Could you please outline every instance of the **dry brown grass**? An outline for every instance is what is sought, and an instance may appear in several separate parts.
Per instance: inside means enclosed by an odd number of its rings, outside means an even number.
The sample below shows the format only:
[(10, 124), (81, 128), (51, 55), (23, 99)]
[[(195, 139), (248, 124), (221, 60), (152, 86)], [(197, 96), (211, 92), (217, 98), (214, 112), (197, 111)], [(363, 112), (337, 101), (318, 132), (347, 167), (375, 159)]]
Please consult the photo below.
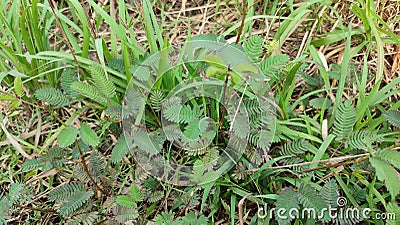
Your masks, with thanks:
[[(167, 25), (175, 23), (166, 33), (172, 43), (183, 42), (187, 37), (189, 29), (192, 36), (202, 34), (212, 33), (221, 34), (233, 24), (240, 23), (242, 15), (242, 10), (231, 1), (221, 1), (221, 6), (216, 13), (215, 5), (208, 1), (163, 1), (170, 5), (165, 11)], [(322, 22), (317, 20), (311, 25), (305, 24), (298, 24), (297, 29), (292, 31), (279, 51), (288, 55), (293, 59), (300, 56), (304, 53), (305, 44), (310, 38), (314, 40), (329, 32), (339, 29), (339, 19), (332, 10), (324, 7), (317, 13), (319, 17), (326, 16)], [(396, 77), (400, 75), (399, 60), (400, 62), (400, 45), (392, 44), (385, 44), (384, 49), (385, 53), (383, 84), (391, 82)], [(352, 26), (353, 29), (363, 29), (362, 21), (349, 10), (350, 5), (350, 1), (338, 1), (332, 5), (337, 12), (345, 27)], [(394, 20), (400, 16), (400, 3), (396, 0), (389, 0), (385, 1), (375, 1), (377, 13), (387, 23)], [(344, 52), (344, 41), (333, 44), (322, 46), (318, 49), (325, 57), (328, 64), (341, 64)], [(253, 34), (259, 34), (268, 39), (272, 38), (279, 26), (279, 23), (272, 24), (269, 33), (266, 37), (265, 26), (262, 21), (255, 20), (253, 26), (254, 27)], [(368, 61), (369, 72), (376, 73), (377, 64), (377, 56), (375, 50), (369, 54)], [(361, 71), (365, 54), (369, 51), (365, 48), (351, 60), (358, 67), (358, 71)], [(400, 20), (389, 24), (389, 26), (395, 34), (400, 35)], [(361, 41), (354, 37), (351, 44), (353, 48), (359, 45)], [(350, 92), (344, 96), (351, 97), (357, 94)], [(316, 67), (309, 71), (311, 75), (316, 72)], [(255, 7), (262, 8), (261, 0)], [(367, 87), (370, 89), (374, 83), (372, 80)], [(395, 99), (390, 100), (397, 101), (400, 97), (400, 92)], [(299, 2), (294, 4), (300, 6), (304, 2)], [(236, 37), (227, 37), (232, 41)], [(259, 8), (256, 13), (261, 13)], [(303, 86), (300, 82), (299, 87)], [(179, 20), (183, 20), (180, 22), (175, 22)]]

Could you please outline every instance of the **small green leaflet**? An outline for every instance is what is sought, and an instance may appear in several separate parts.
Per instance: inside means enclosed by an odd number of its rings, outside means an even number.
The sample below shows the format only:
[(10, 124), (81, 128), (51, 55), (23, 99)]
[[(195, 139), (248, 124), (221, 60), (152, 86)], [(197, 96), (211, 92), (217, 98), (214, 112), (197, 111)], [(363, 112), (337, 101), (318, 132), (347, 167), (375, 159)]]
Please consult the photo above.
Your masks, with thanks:
[(399, 174), (390, 164), (383, 160), (379, 158), (375, 157), (371, 157), (369, 160), (372, 166), (375, 168), (378, 179), (385, 182), (385, 185), (390, 193), (393, 200), (400, 192), (400, 183)]
[(116, 199), (117, 204), (124, 207), (128, 207), (127, 208), (136, 206), (136, 203), (131, 197), (123, 195), (122, 196), (118, 196)]
[(80, 134), (81, 138), (84, 143), (91, 146), (96, 146), (98, 145), (100, 141), (98, 136), (97, 135), (88, 125), (84, 124), (81, 125)]
[(384, 116), (388, 122), (392, 125), (397, 127), (400, 128), (400, 111), (390, 110), (389, 110), (384, 113)]
[(58, 137), (58, 143), (61, 148), (64, 148), (69, 146), (74, 143), (79, 133), (79, 131), (77, 128), (73, 127), (65, 127), (60, 133)]

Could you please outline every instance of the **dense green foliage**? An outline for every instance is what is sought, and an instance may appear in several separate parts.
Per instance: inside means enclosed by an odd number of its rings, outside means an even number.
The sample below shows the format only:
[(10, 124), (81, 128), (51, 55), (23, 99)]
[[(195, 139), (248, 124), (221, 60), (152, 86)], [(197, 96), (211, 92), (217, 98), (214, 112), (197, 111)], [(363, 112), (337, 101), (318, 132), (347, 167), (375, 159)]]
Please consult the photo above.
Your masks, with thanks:
[[(386, 84), (383, 77), (383, 42), (400, 44), (400, 38), (391, 31), (388, 24), (374, 12), (373, 1), (350, 2), (349, 12), (361, 20), (364, 30), (347, 27), (339, 20), (337, 29), (306, 42), (298, 58), (278, 53), (291, 33), (306, 16), (319, 27), (323, 20), (311, 12), (337, 12), (331, 3), (315, 0), (298, 5), (288, 2), (272, 1), (258, 4), (254, 1), (233, 4), (242, 10), (244, 24), (232, 25), (223, 34), (213, 35), (188, 36), (187, 40), (205, 40), (238, 50), (237, 54), (204, 56), (202, 61), (181, 64), (165, 70), (171, 58), (161, 52), (157, 67), (162, 72), (156, 81), (144, 63), (161, 50), (170, 47), (166, 25), (158, 20), (154, 8), (160, 5), (162, 10), (170, 5), (157, 1), (143, 0), (136, 8), (147, 39), (142, 43), (136, 38), (128, 4), (121, 0), (116, 8), (102, 7), (93, 0), (83, 4), (76, 0), (62, 1), (57, 9), (48, 1), (22, 0), (0, 2), (0, 59), (0, 100), (11, 101), (7, 111), (0, 112), (1, 133), (0, 158), (2, 163), (0, 185), (0, 224), (12, 223), (45, 224), (49, 219), (55, 223), (78, 224), (122, 224), (130, 221), (138, 225), (151, 221), (157, 224), (215, 224), (219, 221), (229, 224), (245, 223), (252, 224), (357, 224), (363, 221), (370, 224), (399, 224), (400, 216), (399, 198), (400, 190), (400, 105), (399, 100), (400, 78), (396, 77)], [(300, 210), (312, 207), (319, 215), (328, 206), (359, 210), (371, 208), (371, 218), (331, 218), (325, 213), (316, 219), (271, 217), (261, 218), (256, 211), (264, 206)], [(164, 162), (154, 152), (154, 166), (140, 161), (139, 152), (150, 153), (161, 149), (161, 156), (174, 164), (194, 167), (186, 178), (193, 186), (177, 186), (151, 175), (152, 170)], [(238, 100), (238, 105), (222, 102), (201, 94), (200, 81), (218, 81), (236, 92), (223, 97)], [(235, 165), (220, 177), (214, 170), (226, 146), (248, 144), (234, 161)], [(343, 41), (343, 58), (340, 64), (329, 64), (317, 48)], [(263, 12), (262, 18), (280, 24), (272, 37), (254, 34), (253, 26), (258, 19), (254, 9)], [(145, 124), (138, 125), (133, 136), (124, 134), (124, 123), (133, 114), (141, 115)], [(173, 95), (181, 87), (191, 87), (190, 92), (199, 95), (189, 100)], [(373, 217), (379, 213), (393, 213), (397, 219), (384, 221)], [(377, 65), (372, 75), (367, 60), (376, 51)], [(239, 59), (245, 54), (250, 62), (230, 67), (229, 60)], [(60, 32), (53, 38), (61, 40), (68, 53), (58, 46), (51, 47), (53, 32)], [(39, 131), (23, 139), (29, 130), (19, 127), (25, 122)], [(259, 101), (255, 94), (267, 87), (268, 101)], [(18, 115), (31, 105), (31, 120)], [(363, 55), (362, 68), (355, 69), (354, 58)], [(104, 23), (110, 34), (95, 35)], [(97, 17), (88, 22), (87, 6)], [(237, 43), (229, 43), (225, 40), (234, 34), (238, 38)], [(19, 121), (14, 130), (10, 129), (9, 121)], [(339, 196), (348, 200), (345, 205), (338, 205)], [(132, 84), (138, 88), (126, 95)], [(148, 98), (144, 98), (142, 90), (148, 91)], [(51, 131), (41, 133), (42, 126)], [(217, 11), (222, 1), (216, 1)], [(354, 35), (359, 42), (354, 46)]]

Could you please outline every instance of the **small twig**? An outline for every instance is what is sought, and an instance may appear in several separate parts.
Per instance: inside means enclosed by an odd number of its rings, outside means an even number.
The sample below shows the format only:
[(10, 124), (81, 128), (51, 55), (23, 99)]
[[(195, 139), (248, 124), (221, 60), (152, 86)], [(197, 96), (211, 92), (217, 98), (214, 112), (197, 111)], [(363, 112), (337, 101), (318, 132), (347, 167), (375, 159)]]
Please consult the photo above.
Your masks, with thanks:
[[(338, 157), (334, 158), (327, 159), (325, 160), (321, 160), (309, 162), (299, 163), (295, 164), (278, 166), (272, 167), (267, 167), (266, 169), (270, 170), (277, 169), (282, 169), (308, 165), (321, 163), (326, 162), (338, 161), (342, 161), (350, 159), (359, 158), (359, 159), (354, 161), (350, 161), (353, 162), (351, 163), (358, 162), (358, 160), (366, 160), (363, 158), (368, 158), (370, 154), (369, 153), (365, 153), (363, 154), (355, 155)], [(338, 163), (334, 164), (326, 164), (324, 168), (339, 166), (341, 166), (337, 164), (343, 164), (341, 163)], [(257, 168), (256, 169), (246, 170), (246, 172), (256, 172), (260, 169)]]
[[(28, 159), (33, 159), (33, 156), (29, 155), (23, 148), (21, 144), (17, 141), (13, 135), (9, 133), (5, 126), (5, 125), (8, 121), (8, 120), (7, 116), (2, 122), (0, 119), (0, 130), (4, 130), (3, 131), (7, 138), (17, 151), (24, 157)], [(2, 118), (1, 116), (0, 118)]]
[(275, 107), (279, 112), (283, 120), (284, 118), (285, 120), (285, 116), (283, 111), (278, 104), (274, 101), (265, 97), (266, 96), (262, 96), (262, 99), (266, 101)]
[[(227, 104), (225, 101), (226, 93), (229, 77), (229, 72), (230, 66), (228, 66), (228, 69), (226, 73), (224, 85), (223, 94), (221, 101), (222, 99), (222, 102), (223, 106)], [(226, 108), (224, 107), (222, 107), (223, 112), (222, 113), (219, 124), (219, 128), (222, 129), (222, 126), (224, 118), (226, 114)]]
[(243, 30), (245, 21), (247, 14), (247, 0), (244, 0), (243, 3), (243, 12), (244, 10), (243, 14), (241, 24), (239, 28), (239, 29), (236, 41), (235, 40), (235, 44), (238, 44), (240, 40)]
[[(96, 38), (97, 40), (97, 34), (96, 34), (92, 23), (90, 19), (88, 6), (89, 4), (88, 2), (84, 2), (83, 4), (82, 2), (82, 6), (84, 9), (85, 15), (89, 25), (90, 31), (92, 34), (95, 40)], [(113, 2), (112, 0), (111, 2)]]
[(185, 215), (189, 212), (187, 212), (189, 208), (189, 206), (193, 196), (193, 192), (192, 191), (189, 197), (188, 201), (184, 208), (181, 209), (179, 214), (176, 215), (174, 219), (178, 218), (176, 217), (183, 214), (184, 215)]
[(243, 216), (243, 206), (245, 199), (249, 197), (250, 195), (251, 197), (251, 193), (246, 194), (239, 202), (238, 205), (239, 217), (240, 225), (244, 225)]
[(103, 192), (103, 191), (94, 179), (90, 173), (88, 167), (87, 168), (85, 157), (82, 150), (80, 145), (78, 141), (76, 139), (75, 142), (79, 151), (79, 152), (81, 159), (82, 166), (85, 172), (88, 176), (91, 181), (95, 186), (97, 190)]
[(37, 147), (38, 147), (41, 134), (42, 130), (42, 118), (40, 110), (37, 107), (36, 110), (38, 115), (38, 119), (36, 132), (34, 142), (34, 146)]
[(296, 174), (301, 174), (318, 170), (329, 168), (343, 166), (350, 165), (355, 163), (359, 163), (364, 161), (370, 158), (368, 157), (370, 156), (364, 156), (364, 157), (354, 160), (346, 162), (342, 162), (334, 164), (326, 164), (323, 166), (322, 166), (315, 168), (307, 169), (299, 172)]
[(231, 124), (233, 125), (231, 126), (229, 131), (232, 131), (234, 122), (235, 122), (237, 115), (240, 109), (240, 105), (242, 104), (243, 100), (243, 98), (245, 94), (247, 87), (247, 82), (246, 85), (244, 89), (243, 93), (239, 101), (239, 103), (236, 110), (233, 118)]
[(57, 4), (53, 1), (55, 0), (51, 0), (50, 2), (49, 0), (51, 10), (52, 10), (54, 16), (56, 21), (57, 26), (58, 26), (61, 31), (63, 37), (69, 49), (70, 50), (75, 62), (80, 70), (81, 70), (82, 74), (84, 74), (84, 70), (81, 67), (76, 57), (75, 53), (69, 40), (63, 28), (55, 11), (56, 5)]
[(44, 212), (51, 213), (56, 213), (56, 211), (52, 209), (44, 209), (36, 208), (27, 206), (17, 205), (19, 204), (15, 205), (17, 207), (23, 209), (28, 209), (34, 211)]
[[(36, 129), (27, 133), (25, 133), (18, 137), (18, 139), (23, 140), (33, 137), (36, 135), (38, 129)], [(11, 144), (10, 140), (7, 140), (0, 142), (0, 147), (3, 146)], [(42, 126), (42, 130), (44, 130), (50, 127), (50, 124), (46, 124)], [(51, 131), (43, 131), (39, 134), (41, 135), (53, 132)]]

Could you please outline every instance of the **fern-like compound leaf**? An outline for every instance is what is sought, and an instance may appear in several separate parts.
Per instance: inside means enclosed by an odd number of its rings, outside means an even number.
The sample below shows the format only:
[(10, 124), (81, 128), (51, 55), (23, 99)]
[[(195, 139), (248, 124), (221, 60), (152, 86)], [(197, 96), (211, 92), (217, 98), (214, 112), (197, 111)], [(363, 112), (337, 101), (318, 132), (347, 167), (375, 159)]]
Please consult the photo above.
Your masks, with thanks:
[(275, 213), (277, 213), (277, 211), (281, 209), (285, 209), (284, 214), (275, 217), (279, 219), (277, 219), (279, 223), (280, 224), (284, 225), (285, 224), (290, 224), (293, 218), (292, 219), (289, 215), (289, 210), (286, 209), (300, 210), (300, 207), (297, 193), (295, 192), (293, 188), (289, 187), (282, 190), (278, 197), (278, 198), (275, 204), (276, 204), (276, 209)]
[(9, 189), (9, 192), (7, 198), (9, 199), (10, 203), (15, 204), (22, 204), (27, 201), (28, 201), (32, 198), (32, 194), (31, 196), (29, 188), (27, 185), (19, 183), (12, 183)]
[(56, 147), (52, 148), (50, 148), (48, 152), (39, 158), (28, 160), (27, 161), (23, 163), (22, 167), (23, 171), (27, 171), (31, 170), (40, 169), (47, 171), (55, 167), (59, 167), (65, 164), (66, 163), (66, 159), (64, 159), (65, 155), (66, 155), (64, 151), (60, 148)]
[[(156, 191), (156, 190), (160, 185), (160, 184), (157, 179), (153, 178), (155, 177), (151, 177), (147, 179), (142, 182), (143, 187), (150, 190), (150, 192), (152, 192)], [(144, 196), (147, 198), (150, 196), (148, 194)]]
[(358, 130), (350, 134), (346, 142), (347, 144), (351, 146), (355, 149), (366, 150), (372, 148), (372, 143), (376, 141), (377, 137), (376, 133), (372, 132), (373, 131), (362, 130)]
[(387, 208), (386, 208), (388, 216), (390, 212), (391, 215), (395, 215), (393, 219), (391, 220), (386, 220), (386, 223), (389, 225), (396, 225), (400, 224), (400, 206), (394, 202), (391, 202), (387, 204)]
[(35, 93), (35, 97), (40, 100), (46, 102), (55, 107), (58, 108), (65, 106), (69, 104), (69, 101), (67, 97), (63, 94), (61, 90), (53, 88), (44, 88), (37, 90)]
[(151, 105), (154, 111), (158, 112), (160, 111), (162, 107), (162, 103), (163, 103), (165, 99), (164, 92), (161, 92), (163, 91), (157, 89), (157, 90), (152, 91), (150, 95), (150, 99)]
[(258, 148), (260, 148), (263, 150), (268, 150), (272, 141), (273, 135), (271, 131), (267, 130), (253, 130), (253, 131), (249, 133), (248, 139), (251, 144)]
[(248, 173), (247, 175), (246, 170), (247, 169), (244, 165), (243, 163), (238, 163), (236, 166), (236, 167), (233, 173), (232, 172), (232, 177), (236, 180), (238, 181), (243, 180), (248, 177)]
[(163, 213), (158, 214), (154, 219), (155, 224), (157, 225), (172, 224), (170, 225), (174, 224), (174, 213), (162, 212)]
[(125, 137), (121, 137), (118, 141), (116, 145), (114, 146), (111, 157), (111, 161), (115, 163), (120, 162), (123, 158), (129, 151), (129, 148), (126, 141)]
[(132, 185), (129, 190), (129, 194), (132, 199), (137, 202), (139, 202), (143, 201), (143, 196), (141, 192), (141, 191), (137, 185)]
[(311, 104), (309, 105), (315, 109), (322, 109), (325, 103), (325, 107), (328, 108), (331, 106), (332, 102), (329, 98), (313, 98), (315, 99), (310, 100), (309, 104)]
[[(293, 166), (300, 163), (304, 163), (304, 159), (298, 156), (292, 156), (290, 157), (281, 159), (281, 160), (278, 161), (284, 165), (288, 165), (287, 166), (291, 165), (291, 169), (292, 167), (294, 171), (300, 172), (306, 169), (305, 168), (304, 166)], [(300, 173), (298, 176), (301, 175)]]
[(160, 201), (164, 196), (164, 192), (160, 191), (156, 191), (151, 193), (150, 194), (147, 199), (150, 203), (152, 203)]
[(142, 66), (141, 65), (137, 66), (131, 66), (131, 68), (129, 70), (135, 78), (136, 78), (141, 81), (145, 81), (149, 80), (149, 79), (151, 75), (150, 69), (146, 66)]
[(346, 225), (355, 225), (360, 224), (360, 222), (364, 220), (363, 216), (363, 209), (357, 208), (352, 208), (346, 207), (339, 209), (344, 211), (342, 212), (348, 212), (346, 213), (341, 214), (346, 216), (339, 216), (333, 220), (335, 224)]
[(339, 139), (346, 139), (348, 136), (353, 130), (354, 125), (356, 121), (356, 112), (351, 102), (351, 100), (347, 100), (339, 106), (337, 112), (335, 116), (334, 127), (333, 132), (337, 137)]
[(94, 224), (96, 220), (98, 217), (98, 212), (91, 212), (87, 213), (83, 213), (76, 215), (75, 215), (68, 219), (67, 224), (70, 225), (90, 225)]
[(351, 194), (358, 203), (360, 203), (366, 200), (368, 193), (366, 193), (364, 189), (357, 184), (352, 185), (354, 186), (349, 186), (349, 190)]
[(209, 145), (209, 143), (207, 140), (203, 139), (198, 139), (197, 141), (188, 143), (189, 147), (185, 149), (185, 152), (190, 156), (197, 156), (205, 154), (208, 149)]
[(93, 63), (90, 68), (91, 73), (93, 81), (93, 82), (95, 85), (104, 96), (108, 98), (113, 98), (111, 97), (115, 96), (115, 87), (113, 83), (108, 79), (101, 65), (97, 63)]
[(139, 216), (138, 209), (135, 207), (128, 208), (124, 207), (119, 207), (117, 211), (117, 214), (115, 218), (119, 223), (120, 224), (125, 224), (126, 222), (134, 220), (138, 218)]
[(0, 225), (7, 225), (7, 220), (9, 220), (12, 212), (11, 211), (11, 205), (13, 205), (8, 202), (11, 202), (7, 200), (5, 196), (2, 196), (2, 194), (0, 194)]
[(134, 207), (136, 206), (136, 202), (129, 196), (121, 195), (122, 196), (117, 196), (116, 201), (117, 204), (119, 205), (127, 208)]
[(78, 164), (74, 169), (73, 174), (79, 181), (86, 183), (90, 181), (90, 180), (89, 176), (85, 172), (82, 166)]
[(145, 129), (139, 129), (135, 131), (133, 139), (134, 139), (134, 142), (139, 148), (140, 149), (148, 154), (153, 155), (157, 154), (158, 152), (157, 148), (157, 144), (152, 141), (154, 140), (151, 140), (148, 134)]
[(62, 74), (61, 77), (61, 86), (64, 91), (65, 91), (66, 95), (72, 98), (76, 97), (77, 91), (75, 90), (71, 87), (72, 83), (78, 81), (78, 78), (76, 73), (71, 69), (65, 69)]
[(55, 167), (59, 167), (65, 164), (68, 161), (64, 158), (66, 155), (62, 148), (58, 147), (52, 147), (54, 148), (50, 148), (46, 154), (42, 156), (42, 158), (46, 163), (43, 169), (45, 170), (49, 170)]
[(48, 197), (50, 201), (57, 202), (62, 201), (68, 198), (74, 194), (74, 193), (85, 190), (85, 187), (83, 183), (77, 182), (72, 182), (56, 188), (51, 191), (50, 192)]
[(264, 158), (262, 153), (259, 148), (254, 148), (254, 149), (249, 155), (248, 152), (245, 153), (248, 158), (250, 161), (252, 163), (258, 166), (260, 166), (263, 162)]
[(172, 122), (180, 123), (180, 112), (183, 106), (182, 107), (181, 101), (182, 101), (180, 97), (172, 97), (168, 99), (163, 103), (163, 117)]
[(237, 137), (242, 138), (240, 139), (247, 138), (250, 132), (249, 120), (247, 115), (244, 113), (238, 112), (230, 118), (231, 122), (232, 129)]
[(108, 65), (108, 67), (121, 73), (125, 73), (125, 67), (124, 60), (121, 58), (113, 58), (115, 59), (111, 59), (107, 61)]
[(331, 179), (327, 181), (326, 181), (323, 187), (320, 192), (321, 195), (325, 202), (333, 208), (336, 207), (337, 203), (337, 199), (340, 197), (338, 191), (338, 186), (335, 180)]
[(211, 168), (217, 164), (217, 162), (219, 155), (218, 149), (215, 147), (208, 149), (207, 150), (202, 158), (202, 160), (205, 166), (207, 167), (211, 167)]
[(376, 157), (370, 157), (369, 160), (372, 166), (375, 168), (378, 179), (385, 182), (385, 185), (390, 193), (393, 199), (400, 193), (400, 177), (398, 173), (388, 162)]
[(321, 79), (317, 78), (315, 78), (311, 76), (304, 72), (299, 72), (299, 77), (303, 80), (310, 86), (316, 87), (320, 87), (322, 82)]
[(93, 176), (95, 180), (97, 180), (105, 175), (104, 171), (106, 164), (105, 158), (97, 151), (95, 151), (90, 154), (89, 167), (89, 171)]
[(135, 179), (140, 182), (147, 179), (149, 175), (149, 174), (145, 169), (141, 167), (137, 167), (135, 170)]
[(263, 45), (264, 41), (262, 37), (258, 35), (253, 35), (248, 38), (244, 44), (243, 48), (244, 48), (247, 55), (254, 63), (258, 63), (261, 59), (263, 52)]
[(389, 110), (384, 113), (384, 116), (388, 122), (394, 126), (398, 127), (399, 129), (400, 127), (400, 111), (390, 110)]
[(91, 198), (93, 195), (94, 194), (93, 191), (77, 191), (66, 200), (61, 206), (59, 210), (59, 213), (64, 217), (66, 217), (75, 211)]
[(41, 168), (45, 165), (45, 161), (41, 158), (35, 158), (37, 159), (33, 159), (25, 161), (22, 165), (22, 169), (24, 172), (32, 170), (35, 170)]
[[(312, 212), (307, 212), (314, 215), (308, 215), (313, 217), (310, 218), (314, 218), (315, 215), (320, 216), (324, 209), (327, 209), (328, 207), (324, 200), (314, 188), (310, 185), (306, 185), (302, 184), (299, 189), (298, 194), (298, 199), (299, 201), (303, 206), (305, 208), (316, 210)], [(325, 212), (322, 218), (317, 218), (320, 220), (324, 222), (330, 221), (329, 215)]]
[(90, 150), (90, 146), (82, 142), (82, 140), (79, 140), (77, 144), (75, 144), (71, 155), (73, 159), (77, 160), (81, 158), (79, 150), (80, 149), (84, 155), (86, 153)]
[(108, 101), (107, 100), (97, 89), (97, 88), (92, 85), (77, 81), (75, 82), (73, 82), (71, 86), (73, 90), (75, 90), (81, 95), (88, 98), (93, 100), (98, 103), (102, 105), (109, 105)]
[(288, 156), (293, 156), (302, 154), (308, 151), (312, 148), (312, 146), (307, 140), (303, 139), (295, 139), (286, 144), (281, 152), (281, 155)]
[(400, 170), (400, 152), (394, 150), (384, 149), (386, 150), (379, 151), (377, 154), (378, 157), (387, 161), (395, 167)]
[[(128, 90), (126, 95), (125, 96), (125, 103), (123, 107), (122, 108), (122, 118), (127, 118), (132, 115), (136, 115), (138, 113), (142, 111), (145, 106), (146, 103), (145, 96), (137, 90)], [(130, 85), (128, 88), (132, 88)]]
[(288, 63), (289, 59), (290, 58), (286, 55), (282, 54), (279, 55), (271, 56), (262, 61), (259, 68), (266, 78), (278, 78), (279, 68), (280, 67)]
[(186, 105), (182, 107), (179, 113), (179, 122), (182, 123), (188, 123), (194, 120), (196, 120), (200, 118), (201, 112), (199, 108), (198, 107), (194, 107), (193, 110), (190, 106)]
[(190, 225), (205, 224), (209, 224), (208, 221), (207, 217), (206, 217), (203, 215), (201, 215), (198, 219), (198, 217), (197, 213), (193, 212), (192, 212), (182, 217), (181, 217), (176, 220), (175, 221), (174, 225), (181, 224)]
[(108, 117), (109, 115), (109, 118), (113, 120), (120, 119), (122, 115), (121, 116), (122, 110), (122, 106), (120, 105), (112, 105), (108, 106), (106, 110), (104, 112)]
[(167, 140), (172, 141), (174, 141), (179, 140), (181, 135), (181, 131), (179, 125), (179, 124), (174, 123), (176, 124), (170, 124), (164, 127), (164, 129), (163, 129), (165, 133)]
[(192, 179), (194, 182), (198, 182), (200, 180), (204, 173), (204, 169), (205, 170), (203, 162), (200, 160), (196, 160), (193, 166)]

